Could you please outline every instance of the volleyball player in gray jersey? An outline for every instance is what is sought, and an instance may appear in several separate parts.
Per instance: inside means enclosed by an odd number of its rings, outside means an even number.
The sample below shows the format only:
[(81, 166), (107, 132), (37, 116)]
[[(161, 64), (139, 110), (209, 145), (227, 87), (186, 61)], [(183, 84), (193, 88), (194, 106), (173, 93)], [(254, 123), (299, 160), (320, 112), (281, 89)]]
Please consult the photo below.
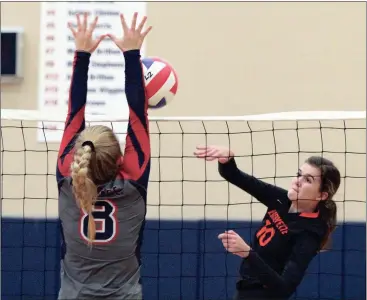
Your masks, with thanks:
[(76, 50), (74, 60), (67, 117), (57, 163), (57, 180), (59, 191), (59, 212), (63, 242), (63, 254), (61, 262), (61, 286), (58, 299), (124, 299), (135, 300), (142, 299), (142, 292), (140, 284), (140, 261), (139, 250), (146, 212), (146, 198), (150, 167), (150, 145), (147, 112), (148, 106), (145, 94), (140, 56), (140, 48), (151, 27), (143, 32), (143, 28), (146, 18), (136, 27), (137, 15), (135, 13), (130, 29), (121, 14), (121, 20), (124, 34), (122, 40), (108, 35), (122, 51), (125, 58), (125, 90), (129, 108), (129, 119), (125, 150), (123, 155), (118, 140), (110, 128), (103, 126), (85, 127), (85, 110), (87, 94), (87, 85), (90, 56), (105, 36), (95, 40), (91, 38), (97, 23), (97, 18), (88, 29), (86, 14), (82, 22), (77, 15), (77, 29), (69, 26), (75, 39)]

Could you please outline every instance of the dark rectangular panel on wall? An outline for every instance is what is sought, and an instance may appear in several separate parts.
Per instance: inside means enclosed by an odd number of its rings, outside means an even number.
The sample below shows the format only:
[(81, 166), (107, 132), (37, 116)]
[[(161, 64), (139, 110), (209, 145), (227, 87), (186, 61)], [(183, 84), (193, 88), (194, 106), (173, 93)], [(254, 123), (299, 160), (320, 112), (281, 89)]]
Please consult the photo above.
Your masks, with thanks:
[(17, 63), (17, 33), (15, 32), (1, 32), (1, 75), (14, 76), (16, 75)]

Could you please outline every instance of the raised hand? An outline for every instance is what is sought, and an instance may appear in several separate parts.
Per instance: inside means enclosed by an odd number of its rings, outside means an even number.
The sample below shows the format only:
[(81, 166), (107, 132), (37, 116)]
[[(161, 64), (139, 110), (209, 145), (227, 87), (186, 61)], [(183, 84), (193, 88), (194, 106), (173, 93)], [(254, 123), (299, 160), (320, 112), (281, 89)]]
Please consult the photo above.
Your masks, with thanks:
[(143, 43), (145, 38), (152, 28), (150, 25), (144, 32), (143, 29), (147, 19), (146, 15), (137, 27), (136, 26), (138, 13), (134, 13), (130, 29), (128, 26), (122, 13), (120, 16), (123, 32), (123, 38), (118, 38), (110, 33), (106, 36), (110, 37), (120, 50), (123, 51), (135, 50), (140, 49)]
[(239, 256), (243, 258), (248, 256), (251, 249), (249, 245), (234, 231), (230, 230), (218, 235), (218, 237), (221, 241), (225, 249), (229, 252)]
[(194, 154), (197, 158), (202, 158), (208, 161), (212, 161), (218, 159), (219, 163), (224, 163), (228, 162), (229, 159), (234, 156), (233, 152), (228, 149), (229, 148), (218, 146), (197, 146), (195, 151)]
[(88, 14), (84, 13), (83, 21), (80, 20), (79, 14), (76, 15), (77, 21), (77, 27), (75, 30), (70, 22), (68, 25), (75, 39), (76, 51), (83, 51), (91, 53), (97, 48), (99, 44), (107, 35), (102, 35), (95, 39), (93, 37), (93, 33), (95, 28), (98, 21), (98, 17), (95, 18), (92, 24), (88, 27)]

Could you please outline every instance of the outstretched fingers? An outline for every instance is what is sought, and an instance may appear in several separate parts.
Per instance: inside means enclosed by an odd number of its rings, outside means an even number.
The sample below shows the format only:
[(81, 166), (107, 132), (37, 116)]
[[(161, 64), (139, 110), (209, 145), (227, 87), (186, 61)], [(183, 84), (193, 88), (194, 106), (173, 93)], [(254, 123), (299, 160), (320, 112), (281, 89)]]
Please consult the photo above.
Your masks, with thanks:
[(202, 158), (208, 155), (208, 150), (196, 150), (198, 151), (194, 151), (194, 155), (200, 158)]
[(68, 24), (68, 27), (71, 31), (74, 38), (75, 38), (77, 33), (73, 27), (72, 23), (70, 21)]
[(139, 13), (135, 12), (132, 19), (131, 26), (131, 30), (135, 31), (136, 29), (137, 16), (138, 14)]
[(94, 20), (90, 26), (90, 32), (93, 33), (96, 27), (98, 21), (98, 17), (97, 15), (94, 19)]
[(110, 34), (106, 34), (106, 36), (110, 38), (112, 41), (116, 43), (117, 39), (118, 38), (114, 35), (109, 33)]
[(77, 23), (77, 29), (78, 31), (82, 31), (82, 25), (80, 19), (80, 15), (78, 14), (76, 15)]
[(140, 49), (144, 40), (145, 36), (149, 33), (152, 28), (151, 26), (142, 32), (147, 19), (147, 17), (143, 17), (142, 21), (137, 25), (137, 21), (138, 13), (134, 13), (131, 24), (131, 27), (128, 26), (125, 18), (124, 14), (120, 13), (120, 18), (123, 31), (122, 37), (117, 38), (112, 34), (107, 35), (118, 47), (118, 48), (124, 52), (129, 50)]
[(227, 232), (223, 232), (225, 233), (222, 233), (218, 235), (218, 239), (227, 241), (228, 244), (228, 240), (234, 240), (236, 236)]
[(223, 239), (227, 237), (227, 233), (222, 233), (218, 235), (218, 239)]
[(211, 161), (215, 160), (219, 157), (217, 151), (214, 149), (210, 149), (212, 150), (203, 150), (195, 151), (194, 154), (197, 158), (203, 158), (207, 160), (207, 161)]
[(119, 37), (118, 39), (115, 35), (111, 34), (107, 34), (104, 36), (109, 37), (118, 47), (119, 41)]
[(136, 30), (137, 32), (141, 33), (142, 30), (146, 22), (147, 18), (147, 16), (144, 16), (142, 20), (139, 24)]
[(211, 148), (210, 146), (205, 146), (200, 145), (196, 146), (196, 149), (199, 150), (207, 150)]
[(87, 19), (88, 21), (88, 13), (86, 12), (83, 14), (84, 16), (82, 25), (81, 30), (85, 32), (86, 31), (87, 31), (88, 24)]
[(98, 37), (97, 37), (94, 42), (93, 48), (90, 50), (93, 51), (98, 47), (101, 42), (107, 35), (102, 35)]
[[(83, 15), (83, 20), (82, 22), (79, 14), (76, 15), (77, 23), (77, 30), (74, 29), (72, 23), (70, 22), (69, 21), (68, 26), (74, 36), (74, 38), (78, 31), (79, 32), (86, 32), (88, 29), (88, 13), (85, 12)], [(96, 27), (96, 25), (98, 21), (98, 17), (95, 17), (95, 18), (90, 27), (89, 31), (92, 32), (93, 32)]]
[(143, 39), (144, 39), (151, 30), (152, 28), (152, 26), (150, 26), (141, 34)]
[(123, 14), (120, 14), (120, 18), (122, 27), (123, 29), (124, 35), (128, 33), (127, 32), (129, 31), (129, 29), (126, 22), (125, 18)]

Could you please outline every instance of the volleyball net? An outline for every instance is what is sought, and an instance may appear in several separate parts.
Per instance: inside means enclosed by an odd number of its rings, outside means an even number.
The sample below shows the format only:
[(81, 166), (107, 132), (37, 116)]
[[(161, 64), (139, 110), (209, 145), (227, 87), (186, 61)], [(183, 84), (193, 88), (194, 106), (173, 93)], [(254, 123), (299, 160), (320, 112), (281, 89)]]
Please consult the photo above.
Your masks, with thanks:
[[(365, 299), (366, 219), (366, 116), (364, 111), (350, 112), (295, 112), (235, 117), (190, 117), (150, 118), (152, 158), (148, 198), (147, 219), (142, 250), (143, 266), (142, 270), (144, 295), (147, 300), (179, 299), (196, 300), (232, 299), (237, 278), (240, 258), (225, 252), (217, 238), (218, 234), (227, 229), (233, 229), (250, 243), (267, 209), (255, 199), (223, 180), (218, 174), (216, 162), (205, 162), (194, 157), (193, 153), (197, 145), (222, 145), (230, 147), (234, 151), (239, 168), (265, 181), (286, 188), (305, 159), (312, 155), (320, 155), (333, 160), (341, 171), (342, 183), (335, 198), (338, 208), (338, 228), (334, 234), (332, 248), (315, 257), (293, 299)], [(59, 281), (59, 247), (57, 223), (57, 190), (55, 173), (57, 154), (65, 116), (46, 112), (1, 109), (1, 137), (2, 279), (2, 299), (56, 299)], [(127, 122), (112, 116), (86, 116), (87, 125), (104, 124), (110, 126), (124, 140)]]

